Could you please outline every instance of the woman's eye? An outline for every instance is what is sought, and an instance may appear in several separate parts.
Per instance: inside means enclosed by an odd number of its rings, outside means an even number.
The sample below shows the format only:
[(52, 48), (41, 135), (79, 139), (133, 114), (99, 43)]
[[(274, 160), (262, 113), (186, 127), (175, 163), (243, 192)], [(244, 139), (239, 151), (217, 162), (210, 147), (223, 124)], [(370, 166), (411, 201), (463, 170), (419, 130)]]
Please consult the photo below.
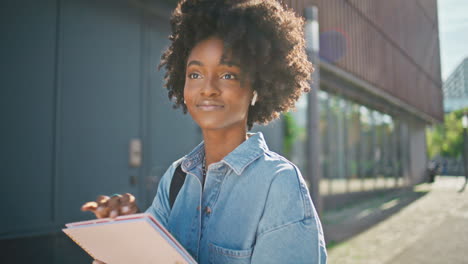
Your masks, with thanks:
[(196, 73), (192, 73), (187, 76), (191, 79), (199, 79), (200, 78), (200, 74)]
[(222, 79), (230, 80), (234, 80), (238, 78), (237, 77), (235, 74), (227, 73), (228, 74), (224, 74), (222, 77)]

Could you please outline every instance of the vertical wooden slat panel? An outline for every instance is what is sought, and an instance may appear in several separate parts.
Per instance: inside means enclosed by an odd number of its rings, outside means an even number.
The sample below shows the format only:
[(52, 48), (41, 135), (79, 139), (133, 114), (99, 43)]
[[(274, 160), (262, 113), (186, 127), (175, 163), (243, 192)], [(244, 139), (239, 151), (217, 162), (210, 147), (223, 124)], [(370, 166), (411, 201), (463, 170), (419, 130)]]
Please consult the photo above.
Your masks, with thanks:
[(351, 55), (348, 50), (349, 49), (349, 45), (348, 41), (350, 25), (349, 24), (349, 12), (345, 12), (348, 11), (344, 8), (346, 7), (344, 1), (346, 0), (340, 0), (340, 7), (342, 16), (341, 25), (342, 32), (345, 43), (344, 49), (344, 64), (346, 65), (346, 69), (351, 72), (353, 71), (353, 66), (351, 58)]
[[(303, 14), (304, 7), (310, 4), (317, 4), (319, 8), (319, 17), (321, 32), (332, 29), (342, 30), (348, 35), (346, 55), (334, 64), (339, 67), (373, 84), (377, 87), (424, 112), (438, 119), (442, 116), (441, 99), (440, 54), (438, 41), (437, 16), (437, 0), (398, 0), (386, 1), (364, 0), (285, 0), (284, 2), (296, 10), (298, 14)], [(333, 40), (328, 47), (320, 47), (324, 49), (337, 50), (337, 43)]]
[[(335, 16), (334, 14), (334, 19), (332, 22), (332, 26), (327, 29), (329, 30), (335, 30), (340, 27), (340, 19), (341, 15), (338, 8), (337, 3), (338, 0), (330, 0), (332, 7), (330, 7), (334, 10)], [(335, 38), (331, 38), (330, 44), (331, 44), (330, 50), (331, 50), (330, 54), (332, 55), (332, 59), (337, 47), (337, 42)], [(338, 64), (337, 65), (342, 67), (343, 69), (343, 65), (339, 61), (334, 63)]]
[(356, 17), (355, 13), (349, 11), (350, 15), (350, 21), (351, 27), (349, 36), (350, 42), (350, 46), (348, 52), (351, 53), (352, 57), (353, 70), (353, 74), (358, 75), (356, 74), (360, 71), (361, 67), (358, 54), (358, 39), (357, 41), (358, 36), (358, 32), (356, 24)]
[[(360, 15), (356, 12), (354, 12), (354, 13), (356, 17), (356, 27), (358, 27), (360, 31), (359, 37), (360, 47), (358, 56), (360, 57), (361, 65), (361, 69), (357, 74), (357, 76), (361, 76), (365, 79), (368, 79), (367, 72), (367, 56), (366, 52), (368, 51), (368, 46), (367, 48), (368, 43), (366, 39), (367, 34), (367, 30), (364, 24)], [(355, 5), (355, 2), (351, 4)]]

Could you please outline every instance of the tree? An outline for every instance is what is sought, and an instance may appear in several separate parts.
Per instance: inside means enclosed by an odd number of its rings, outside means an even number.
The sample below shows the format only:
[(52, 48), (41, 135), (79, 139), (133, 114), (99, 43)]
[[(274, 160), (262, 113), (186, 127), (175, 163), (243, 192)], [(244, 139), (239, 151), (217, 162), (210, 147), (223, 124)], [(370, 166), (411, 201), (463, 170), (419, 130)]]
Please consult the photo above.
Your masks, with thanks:
[(446, 114), (444, 119), (444, 123), (435, 126), (427, 130), (427, 137), (428, 155), (431, 159), (437, 155), (444, 157), (450, 157), (457, 158), (462, 155), (463, 149), (463, 131), (462, 124), (461, 120), (464, 113), (468, 112), (468, 108), (465, 108)]

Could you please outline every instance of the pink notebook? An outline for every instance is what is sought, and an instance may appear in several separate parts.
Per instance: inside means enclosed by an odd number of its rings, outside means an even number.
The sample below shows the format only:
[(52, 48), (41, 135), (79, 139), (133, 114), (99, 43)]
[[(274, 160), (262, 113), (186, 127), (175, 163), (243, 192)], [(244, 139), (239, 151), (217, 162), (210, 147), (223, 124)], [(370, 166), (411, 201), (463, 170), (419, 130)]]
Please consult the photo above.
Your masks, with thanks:
[(68, 223), (63, 231), (92, 257), (108, 264), (149, 263), (183, 264), (187, 263), (191, 264), (196, 262), (191, 256), (161, 224), (149, 214), (144, 213), (124, 216), (120, 216), (115, 219), (106, 218), (80, 222)]

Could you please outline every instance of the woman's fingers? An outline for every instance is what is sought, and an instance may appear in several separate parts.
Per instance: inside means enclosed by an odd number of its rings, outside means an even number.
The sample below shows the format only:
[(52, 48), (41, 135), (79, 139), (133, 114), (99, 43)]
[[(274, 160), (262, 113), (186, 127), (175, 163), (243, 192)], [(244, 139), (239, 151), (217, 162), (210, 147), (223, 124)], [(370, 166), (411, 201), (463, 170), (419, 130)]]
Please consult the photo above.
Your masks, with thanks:
[(96, 216), (98, 218), (104, 218), (108, 217), (109, 213), (108, 207), (107, 205), (109, 198), (110, 197), (106, 196), (101, 195), (94, 201), (85, 203), (81, 208), (82, 211), (89, 211), (93, 212)]
[(131, 194), (130, 193), (126, 193), (124, 194), (123, 194), (120, 200), (120, 214), (123, 215), (133, 214), (138, 212), (138, 209), (136, 205), (136, 201), (135, 197)]
[(109, 217), (111, 218), (115, 218), (120, 215), (127, 215), (137, 213), (139, 210), (136, 204), (136, 200), (134, 196), (130, 193), (126, 193), (122, 195), (114, 195), (110, 197), (102, 195), (97, 198), (96, 201), (90, 202), (85, 203), (81, 208), (82, 211), (90, 211), (94, 213), (97, 218), (105, 218)]
[(82, 211), (89, 211), (93, 212), (97, 209), (98, 205), (98, 203), (93, 201), (92, 202), (88, 202), (84, 204), (81, 208)]
[(109, 212), (110, 212), (108, 204), (110, 199), (110, 197), (109, 196), (101, 195), (96, 199), (98, 206), (95, 212), (96, 217), (99, 218), (105, 218), (109, 217)]
[(110, 197), (105, 195), (101, 195), (97, 197), (96, 202), (100, 205), (106, 205), (108, 201), (110, 198)]
[(120, 208), (122, 195), (114, 195), (107, 201), (107, 205), (109, 210), (109, 216), (110, 218), (114, 218), (120, 215)]
[(131, 203), (135, 203), (135, 199), (136, 200), (134, 196), (133, 195), (129, 193), (126, 193), (122, 195), (121, 200), (122, 203), (127, 204)]
[(96, 202), (86, 202), (81, 208), (82, 211), (89, 211), (93, 212), (96, 216), (98, 218), (103, 218), (107, 217), (108, 213), (106, 208), (101, 205), (101, 206)]

